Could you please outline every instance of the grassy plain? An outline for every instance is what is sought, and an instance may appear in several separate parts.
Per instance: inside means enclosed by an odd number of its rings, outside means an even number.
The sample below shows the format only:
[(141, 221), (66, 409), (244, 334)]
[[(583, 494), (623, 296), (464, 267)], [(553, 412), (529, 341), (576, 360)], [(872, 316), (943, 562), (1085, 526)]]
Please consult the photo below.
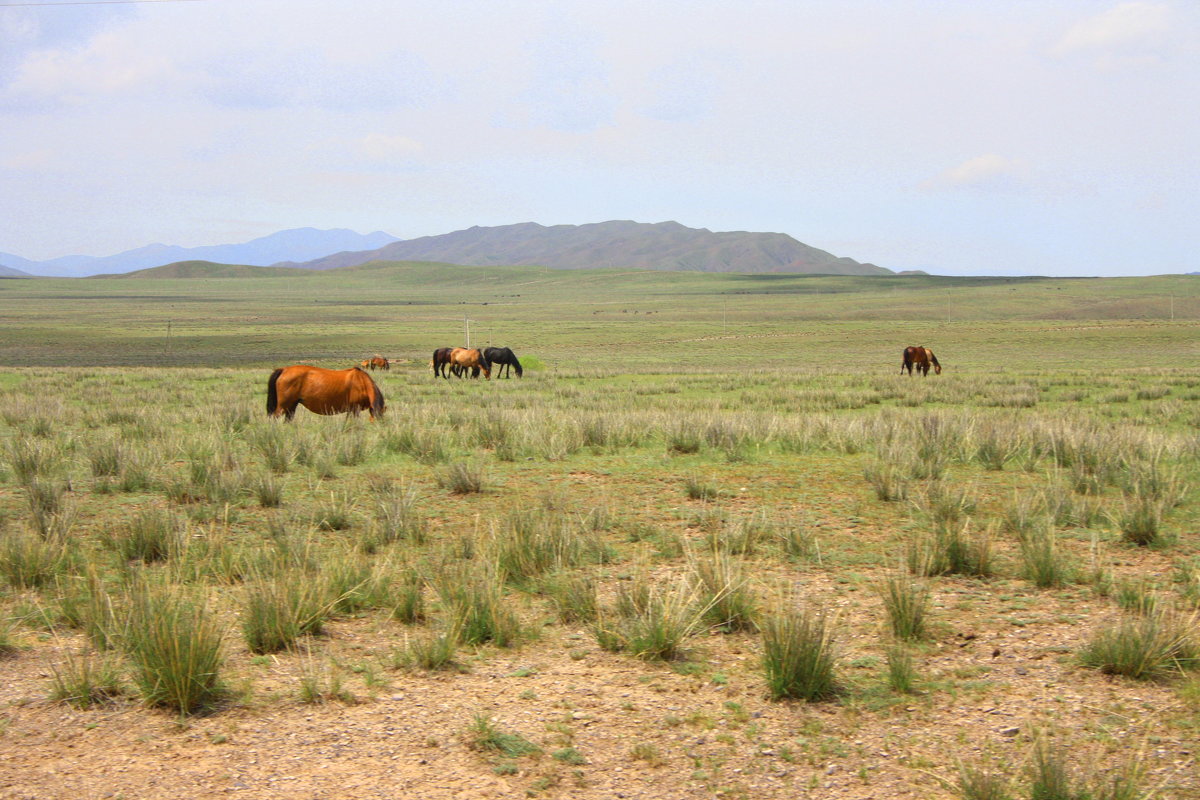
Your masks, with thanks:
[[(289, 277), (0, 281), (0, 638), (7, 680), (0, 689), (0, 747), (11, 796), (176, 796), (181, 775), (197, 797), (365, 796), (980, 797), (988, 775), (1024, 798), (1057, 764), (1076, 786), (1061, 797), (1200, 797), (1200, 685), (1195, 676), (1200, 580), (1197, 518), (1200, 290), (1192, 277), (1103, 280), (796, 277), (395, 265)], [(384, 423), (299, 414), (290, 426), (263, 417), (267, 368), (298, 362), (345, 366), (378, 351), (397, 363), (377, 379), (390, 407)], [(434, 380), (425, 362), (435, 347), (461, 343), (466, 315), (474, 343), (506, 344), (535, 366), (520, 380)], [(947, 369), (929, 378), (898, 376), (902, 347), (928, 344)], [(195, 641), (218, 632), (219, 654), (164, 652), (159, 641)], [(789, 675), (788, 654), (798, 652), (832, 675)], [(155, 640), (152, 621), (180, 618), (180, 628)], [(817, 651), (804, 650), (802, 631), (820, 628)]]

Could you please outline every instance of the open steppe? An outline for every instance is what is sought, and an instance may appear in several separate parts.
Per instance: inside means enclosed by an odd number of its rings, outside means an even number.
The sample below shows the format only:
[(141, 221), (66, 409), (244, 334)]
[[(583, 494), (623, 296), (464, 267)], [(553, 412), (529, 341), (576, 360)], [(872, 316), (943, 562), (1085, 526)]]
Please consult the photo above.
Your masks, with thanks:
[[(397, 264), (298, 276), (0, 281), (0, 798), (29, 798), (990, 797), (979, 785), (1009, 781), (1012, 797), (1200, 798), (1200, 630), (1200, 437), (1200, 287), (1191, 276), (1096, 280), (745, 276)], [(263, 414), (269, 369), (296, 362), (344, 368), (375, 352), (393, 359), (391, 371), (372, 373), (389, 403), (383, 422), (299, 413), (290, 426)], [(780, 622), (823, 622), (832, 654), (830, 682), (813, 700), (785, 696), (764, 667), (775, 644), (803, 639)], [(510, 345), (527, 365), (522, 379), (435, 380), (426, 363), (433, 348), (461, 343), (468, 324), (472, 343)], [(898, 374), (905, 344), (929, 345), (946, 369), (924, 378)], [(1075, 788), (1050, 795), (1042, 784), (1060, 766)]]

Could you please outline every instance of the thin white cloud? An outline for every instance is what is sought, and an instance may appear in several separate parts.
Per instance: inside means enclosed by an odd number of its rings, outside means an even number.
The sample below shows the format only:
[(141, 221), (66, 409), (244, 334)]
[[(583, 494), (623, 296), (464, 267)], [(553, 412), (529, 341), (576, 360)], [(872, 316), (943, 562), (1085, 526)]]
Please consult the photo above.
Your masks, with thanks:
[(1081, 21), (1071, 27), (1051, 49), (1052, 54), (1062, 56), (1080, 52), (1093, 52), (1153, 45), (1160, 36), (1168, 31), (1170, 10), (1166, 3), (1148, 2), (1128, 2)]
[(372, 161), (387, 162), (408, 159), (421, 153), (424, 149), (422, 143), (409, 137), (398, 135), (390, 135), (377, 132), (372, 132), (358, 140), (355, 148), (358, 152)]
[(43, 50), (32, 53), (18, 69), (10, 88), (18, 92), (44, 98), (72, 101), (97, 95), (110, 95), (160, 83), (171, 67), (166, 59), (132, 46), (129, 41), (113, 34), (100, 34), (91, 39), (85, 46), (74, 50), (58, 49)]
[(11, 170), (29, 170), (49, 168), (54, 164), (56, 153), (52, 148), (36, 148), (8, 155), (0, 160), (0, 168)]
[(974, 188), (1000, 185), (1021, 178), (1025, 171), (1025, 165), (1021, 160), (1010, 159), (994, 153), (989, 153), (965, 161), (940, 173), (936, 176), (921, 183), (920, 188), (927, 191), (961, 188)]

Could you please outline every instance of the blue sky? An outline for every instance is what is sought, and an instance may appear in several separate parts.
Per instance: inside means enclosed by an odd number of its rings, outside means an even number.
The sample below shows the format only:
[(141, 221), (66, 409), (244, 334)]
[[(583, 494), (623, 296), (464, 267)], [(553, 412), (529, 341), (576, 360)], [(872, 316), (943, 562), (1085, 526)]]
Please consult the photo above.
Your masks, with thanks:
[(347, 228), (413, 238), (479, 225), (671, 220), (713, 230), (779, 231), (834, 253), (896, 269), (921, 268), (944, 274), (1142, 275), (1200, 270), (1200, 8), (1193, 0), (1008, 0), (1004, 2), (531, 1), (414, 3), (373, 0), (205, 0), (57, 6), (4, 5), (0, 4), (0, 250), (39, 260), (70, 254), (105, 255), (155, 242), (192, 246), (243, 241), (290, 227)]

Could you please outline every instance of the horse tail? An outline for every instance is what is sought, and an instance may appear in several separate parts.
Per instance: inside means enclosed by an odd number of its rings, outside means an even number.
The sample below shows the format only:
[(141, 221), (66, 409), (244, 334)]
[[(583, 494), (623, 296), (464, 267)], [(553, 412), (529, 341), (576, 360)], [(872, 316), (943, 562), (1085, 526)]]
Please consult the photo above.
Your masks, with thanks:
[(384, 413), (385, 409), (385, 400), (381, 390), (375, 382), (371, 379), (371, 383), (373, 390), (373, 396), (371, 404), (371, 417), (374, 419), (380, 419)]
[(266, 406), (268, 416), (274, 415), (278, 404), (277, 389), (277, 381), (280, 375), (285, 370), (282, 368), (276, 368), (270, 376), (268, 383)]

